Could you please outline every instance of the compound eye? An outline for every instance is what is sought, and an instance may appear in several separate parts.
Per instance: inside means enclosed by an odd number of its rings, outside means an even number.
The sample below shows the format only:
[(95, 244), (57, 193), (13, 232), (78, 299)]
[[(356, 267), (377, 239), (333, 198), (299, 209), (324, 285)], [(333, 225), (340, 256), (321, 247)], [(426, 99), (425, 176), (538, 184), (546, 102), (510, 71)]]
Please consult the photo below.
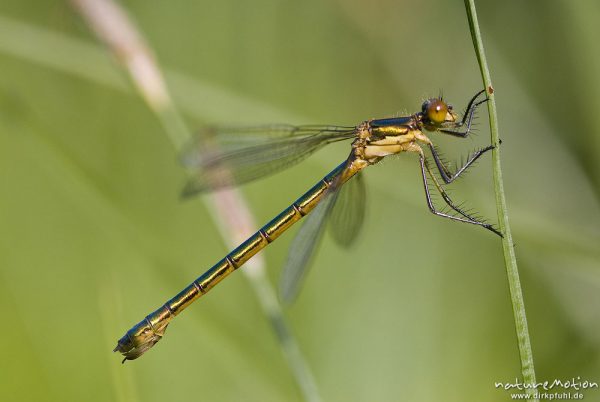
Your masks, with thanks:
[(443, 100), (439, 99), (432, 99), (427, 103), (426, 112), (427, 119), (431, 122), (435, 124), (440, 124), (445, 122), (449, 108), (447, 104)]

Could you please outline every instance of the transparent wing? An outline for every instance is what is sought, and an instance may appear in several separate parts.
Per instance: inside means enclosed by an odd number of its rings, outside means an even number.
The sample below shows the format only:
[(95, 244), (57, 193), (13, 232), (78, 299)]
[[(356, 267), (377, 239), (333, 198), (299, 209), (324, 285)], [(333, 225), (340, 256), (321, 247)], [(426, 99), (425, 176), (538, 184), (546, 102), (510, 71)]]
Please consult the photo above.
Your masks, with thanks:
[(332, 186), (322, 200), (306, 218), (306, 220), (297, 233), (291, 244), (287, 260), (282, 272), (280, 282), (280, 297), (283, 302), (287, 304), (291, 303), (296, 297), (310, 265), (311, 260), (315, 253), (316, 247), (319, 243), (323, 234), (327, 221), (339, 195), (339, 191)]
[(298, 126), (283, 125), (245, 128), (217, 128), (212, 130), (213, 138), (206, 139), (206, 135), (199, 136), (185, 147), (181, 155), (182, 164), (194, 171), (182, 193), (187, 196), (228, 186), (243, 184), (253, 180), (282, 170), (298, 163), (325, 145), (354, 137), (355, 127), (315, 126)]
[(339, 191), (339, 196), (335, 206), (332, 211), (329, 223), (330, 233), (337, 244), (343, 247), (350, 247), (356, 239), (364, 223), (366, 208), (366, 189), (363, 175), (359, 172), (344, 185)]

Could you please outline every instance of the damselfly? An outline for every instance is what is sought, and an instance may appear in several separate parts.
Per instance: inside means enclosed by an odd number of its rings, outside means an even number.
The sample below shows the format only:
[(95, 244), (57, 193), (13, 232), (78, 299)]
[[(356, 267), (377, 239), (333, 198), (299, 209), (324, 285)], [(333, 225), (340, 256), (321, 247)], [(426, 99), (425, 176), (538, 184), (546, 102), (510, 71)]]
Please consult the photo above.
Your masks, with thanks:
[[(281, 213), (174, 297), (129, 330), (119, 341), (115, 349), (124, 355), (124, 361), (138, 358), (161, 339), (170, 321), (194, 301), (276, 239), (296, 222), (309, 213), (309, 217), (294, 239), (281, 281), (282, 299), (289, 300), (293, 298), (306, 271), (309, 262), (329, 217), (338, 224), (333, 225), (335, 240), (346, 245), (352, 243), (362, 222), (365, 191), (360, 172), (366, 167), (377, 163), (387, 156), (407, 152), (418, 153), (427, 204), (431, 212), (442, 217), (483, 227), (500, 236), (500, 232), (491, 225), (478, 219), (454, 204), (434, 174), (423, 148), (429, 149), (441, 178), (447, 184), (456, 179), (484, 153), (494, 148), (492, 144), (473, 153), (462, 166), (452, 172), (441, 159), (437, 150), (424, 131), (437, 132), (463, 138), (468, 136), (477, 107), (487, 101), (482, 90), (470, 100), (461, 119), (441, 97), (425, 100), (420, 111), (410, 116), (368, 120), (355, 127), (325, 126), (274, 126), (238, 129), (216, 129), (221, 138), (222, 146), (206, 150), (201, 139), (192, 143), (183, 154), (183, 163), (196, 171), (183, 192), (186, 196), (227, 186), (242, 184), (293, 165), (327, 144), (345, 140), (353, 140), (349, 157)], [(451, 211), (444, 212), (435, 208), (430, 193), (429, 178)], [(333, 208), (339, 198), (343, 198), (346, 208)], [(236, 140), (232, 143), (228, 135)]]

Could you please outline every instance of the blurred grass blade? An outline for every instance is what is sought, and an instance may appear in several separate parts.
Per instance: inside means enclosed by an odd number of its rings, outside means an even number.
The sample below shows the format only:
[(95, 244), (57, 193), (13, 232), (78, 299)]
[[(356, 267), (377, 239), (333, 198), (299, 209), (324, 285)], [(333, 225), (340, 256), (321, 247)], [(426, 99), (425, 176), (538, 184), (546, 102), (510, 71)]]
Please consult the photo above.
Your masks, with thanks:
[[(111, 0), (72, 0), (73, 5), (82, 15), (101, 41), (105, 44), (117, 59), (127, 70), (139, 93), (152, 111), (156, 113), (176, 150), (180, 151), (183, 145), (190, 140), (190, 133), (170, 96), (160, 68), (154, 59), (148, 46), (123, 9)], [(263, 313), (269, 318), (274, 332), (286, 357), (291, 370), (303, 394), (306, 401), (316, 402), (320, 400), (314, 380), (291, 331), (286, 322), (266, 276), (264, 258), (259, 255), (253, 258), (242, 271), (250, 281), (263, 309)], [(232, 249), (254, 233), (256, 225), (246, 202), (241, 193), (234, 188), (214, 194), (206, 199), (225, 242)]]
[[(106, 349), (108, 350), (113, 347), (114, 339), (114, 334), (119, 332), (117, 315), (122, 312), (122, 307), (121, 294), (118, 290), (118, 281), (113, 270), (109, 279), (99, 284), (98, 306), (106, 343)], [(111, 377), (115, 390), (115, 401), (124, 402), (134, 402), (139, 401), (139, 397), (131, 371), (124, 371), (118, 365), (110, 364)]]

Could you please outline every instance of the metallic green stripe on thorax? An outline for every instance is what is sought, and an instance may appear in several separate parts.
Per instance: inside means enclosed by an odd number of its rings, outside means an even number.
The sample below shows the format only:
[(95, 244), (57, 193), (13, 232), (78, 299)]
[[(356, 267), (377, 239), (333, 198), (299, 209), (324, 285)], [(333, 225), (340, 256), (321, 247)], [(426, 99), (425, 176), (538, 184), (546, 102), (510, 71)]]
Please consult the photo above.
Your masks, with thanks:
[(367, 121), (357, 127), (357, 139), (353, 142), (353, 147), (356, 155), (364, 160), (369, 164), (375, 164), (387, 155), (397, 154), (412, 149), (414, 141), (422, 137), (422, 125), (416, 116), (373, 120)]

